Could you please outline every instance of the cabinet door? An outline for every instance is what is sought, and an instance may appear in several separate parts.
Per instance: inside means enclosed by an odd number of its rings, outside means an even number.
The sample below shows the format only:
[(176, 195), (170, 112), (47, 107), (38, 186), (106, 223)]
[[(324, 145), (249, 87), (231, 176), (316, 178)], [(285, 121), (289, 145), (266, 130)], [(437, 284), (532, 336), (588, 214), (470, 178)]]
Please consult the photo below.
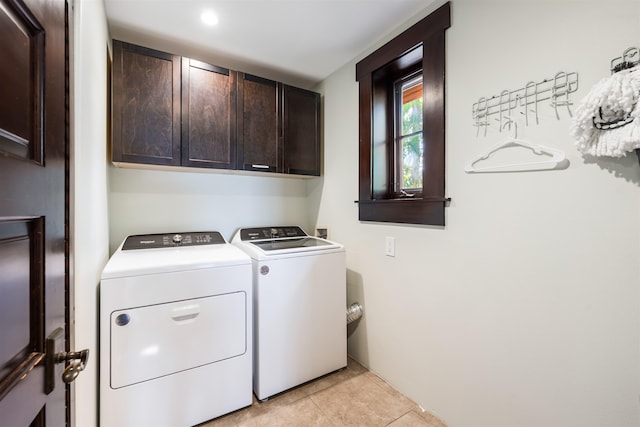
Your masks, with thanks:
[(278, 115), (279, 104), (278, 97), (278, 84), (274, 81), (246, 74), (240, 74), (239, 78), (238, 107), (238, 169), (273, 172), (281, 172), (281, 165), (279, 151), (279, 139), (280, 133)]
[(309, 175), (320, 176), (320, 95), (317, 93), (289, 86), (283, 84), (283, 110), (282, 114), (283, 142), (283, 172), (289, 174)]
[(182, 58), (182, 166), (231, 169), (236, 167), (236, 72), (187, 58)]
[(116, 162), (126, 162), (165, 165), (180, 165), (180, 57), (114, 40), (112, 103), (112, 121), (113, 131), (112, 160)]

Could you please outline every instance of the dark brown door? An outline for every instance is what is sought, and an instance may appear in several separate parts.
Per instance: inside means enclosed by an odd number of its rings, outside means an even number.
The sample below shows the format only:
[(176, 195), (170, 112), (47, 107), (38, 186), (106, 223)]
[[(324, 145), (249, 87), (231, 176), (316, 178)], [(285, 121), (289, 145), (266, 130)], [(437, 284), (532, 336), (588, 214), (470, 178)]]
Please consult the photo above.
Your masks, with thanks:
[(283, 172), (289, 174), (320, 176), (320, 95), (314, 92), (286, 85), (283, 85), (282, 105), (283, 111), (282, 117), (283, 149)]
[[(65, 310), (67, 266), (65, 216), (67, 203), (65, 186), (66, 152), (65, 21), (65, 0), (0, 0), (0, 299), (0, 424), (4, 426), (65, 426), (65, 387), (60, 375), (49, 377), (44, 370), (47, 363), (46, 338), (55, 334), (53, 350), (64, 350), (67, 342), (65, 335), (67, 314)], [(50, 377), (52, 382), (45, 384)]]
[(180, 68), (181, 61), (179, 56), (113, 40), (113, 96), (112, 118), (113, 134), (112, 161), (121, 162), (166, 165), (181, 165), (180, 141), (181, 121), (180, 106), (180, 89), (181, 85)]
[(278, 83), (273, 81), (247, 74), (240, 73), (238, 83), (238, 169), (268, 172), (281, 172), (280, 140)]
[(236, 72), (230, 70), (187, 58), (182, 58), (182, 166), (230, 169), (235, 169), (236, 161)]

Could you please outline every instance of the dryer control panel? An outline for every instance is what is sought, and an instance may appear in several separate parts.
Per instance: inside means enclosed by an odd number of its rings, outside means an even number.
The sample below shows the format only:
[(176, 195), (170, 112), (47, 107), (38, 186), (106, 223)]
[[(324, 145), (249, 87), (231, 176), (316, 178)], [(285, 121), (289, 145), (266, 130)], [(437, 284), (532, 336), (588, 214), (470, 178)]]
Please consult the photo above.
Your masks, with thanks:
[(220, 233), (215, 231), (208, 232), (188, 232), (160, 234), (133, 235), (127, 237), (123, 245), (122, 250), (129, 250), (173, 247), (186, 246), (195, 246), (221, 244), (227, 243)]

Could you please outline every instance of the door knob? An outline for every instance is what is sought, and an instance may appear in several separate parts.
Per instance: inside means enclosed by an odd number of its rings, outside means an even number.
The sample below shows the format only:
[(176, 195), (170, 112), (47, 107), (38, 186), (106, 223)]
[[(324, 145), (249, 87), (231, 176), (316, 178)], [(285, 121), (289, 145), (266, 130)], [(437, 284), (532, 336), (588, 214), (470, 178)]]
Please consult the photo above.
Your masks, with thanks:
[(64, 329), (58, 328), (47, 337), (45, 344), (45, 391), (48, 395), (55, 388), (56, 380), (61, 375), (63, 382), (67, 384), (73, 382), (77, 377), (80, 372), (84, 370), (89, 358), (89, 350), (85, 349), (80, 351), (72, 352), (68, 352), (64, 351)]
[(62, 378), (65, 383), (70, 383), (74, 381), (80, 372), (84, 370), (89, 356), (89, 350), (87, 349), (75, 352), (62, 352), (58, 353), (54, 356), (55, 360), (55, 363), (59, 363), (70, 362), (65, 368), (62, 375)]

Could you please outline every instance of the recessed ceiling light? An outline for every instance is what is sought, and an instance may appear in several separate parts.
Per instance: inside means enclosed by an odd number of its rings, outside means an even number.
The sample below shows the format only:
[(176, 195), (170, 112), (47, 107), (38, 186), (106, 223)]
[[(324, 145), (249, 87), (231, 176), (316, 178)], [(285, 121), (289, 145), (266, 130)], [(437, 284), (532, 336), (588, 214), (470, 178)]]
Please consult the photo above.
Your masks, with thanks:
[(202, 12), (200, 16), (203, 23), (210, 26), (215, 26), (218, 22), (218, 16), (213, 11), (209, 10), (206, 10)]

